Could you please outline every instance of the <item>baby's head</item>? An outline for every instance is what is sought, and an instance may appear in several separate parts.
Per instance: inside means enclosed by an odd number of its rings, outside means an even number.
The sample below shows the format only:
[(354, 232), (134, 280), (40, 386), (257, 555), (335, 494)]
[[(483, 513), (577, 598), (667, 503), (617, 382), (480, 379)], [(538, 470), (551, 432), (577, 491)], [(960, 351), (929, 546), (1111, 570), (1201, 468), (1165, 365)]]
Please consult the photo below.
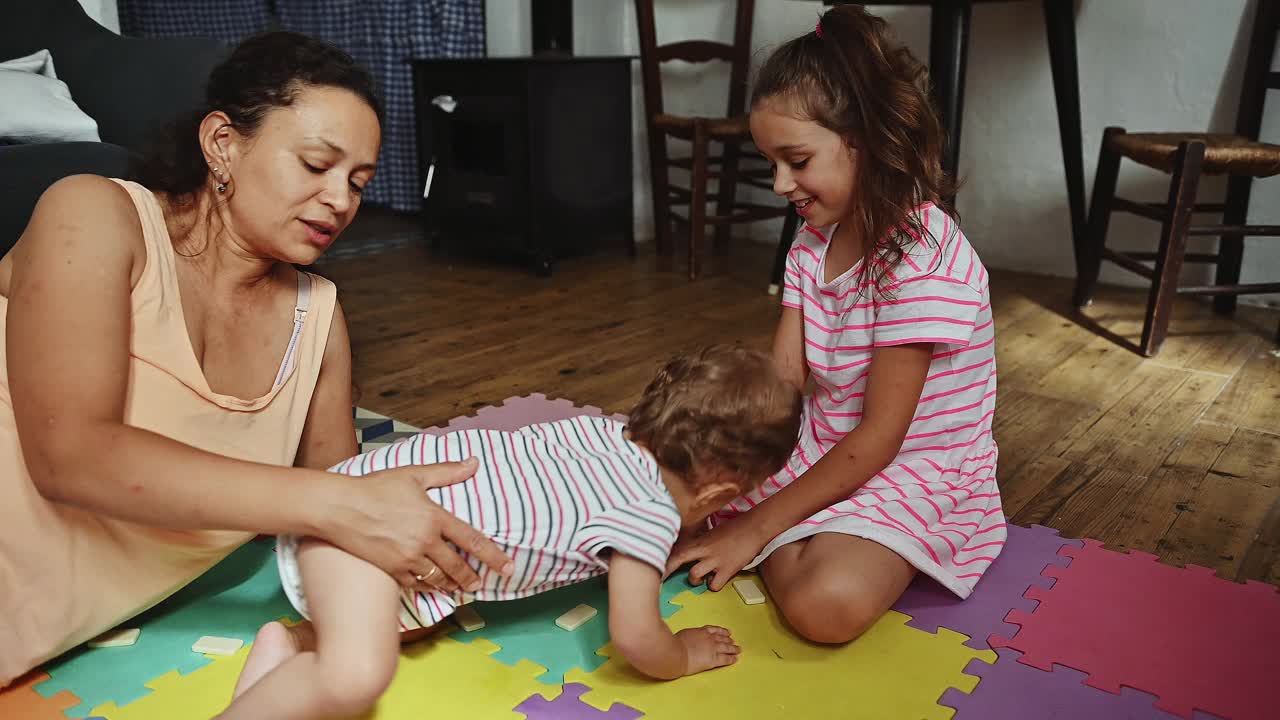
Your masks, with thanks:
[(800, 390), (783, 379), (767, 354), (741, 347), (716, 345), (672, 358), (657, 373), (630, 414), (627, 430), (631, 439), (651, 451), (667, 476), (673, 473), (680, 480), (667, 483), (680, 506), (686, 526), (697, 524), (730, 500), (755, 488), (785, 465), (797, 442), (801, 420)]

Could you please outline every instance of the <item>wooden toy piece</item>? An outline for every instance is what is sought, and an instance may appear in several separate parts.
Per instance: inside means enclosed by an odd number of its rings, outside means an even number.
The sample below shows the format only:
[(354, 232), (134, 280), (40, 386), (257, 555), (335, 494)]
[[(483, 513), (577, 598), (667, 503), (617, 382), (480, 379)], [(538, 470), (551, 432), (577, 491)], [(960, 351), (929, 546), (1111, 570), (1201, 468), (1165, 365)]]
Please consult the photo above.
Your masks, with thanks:
[(229, 656), (234, 654), (243, 646), (244, 641), (239, 639), (211, 636), (202, 636), (192, 645), (192, 650), (197, 653)]
[(766, 597), (753, 580), (746, 578), (741, 578), (732, 582), (733, 586), (745, 604), (750, 605), (762, 604), (766, 601)]
[(472, 632), (481, 629), (485, 627), (485, 621), (471, 605), (463, 605), (456, 608), (454, 612), (454, 619), (462, 628), (465, 632)]
[(89, 648), (98, 648), (130, 646), (135, 644), (140, 634), (140, 629), (136, 628), (130, 628), (126, 629), (118, 628), (102, 634), (88, 642)]
[(573, 631), (594, 617), (597, 613), (596, 609), (588, 605), (581, 604), (562, 615), (555, 621), (558, 626), (568, 631)]

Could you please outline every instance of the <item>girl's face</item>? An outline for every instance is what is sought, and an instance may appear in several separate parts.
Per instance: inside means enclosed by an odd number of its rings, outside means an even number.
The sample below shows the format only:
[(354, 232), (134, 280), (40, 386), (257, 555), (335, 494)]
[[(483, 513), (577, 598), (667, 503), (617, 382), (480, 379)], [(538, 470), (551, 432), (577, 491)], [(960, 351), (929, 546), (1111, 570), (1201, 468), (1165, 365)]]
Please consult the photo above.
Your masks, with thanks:
[(798, 118), (777, 98), (759, 102), (750, 112), (750, 128), (755, 144), (774, 168), (773, 191), (790, 201), (810, 226), (824, 227), (843, 220), (853, 214), (856, 171), (856, 151), (849, 147), (839, 135), (813, 121)]

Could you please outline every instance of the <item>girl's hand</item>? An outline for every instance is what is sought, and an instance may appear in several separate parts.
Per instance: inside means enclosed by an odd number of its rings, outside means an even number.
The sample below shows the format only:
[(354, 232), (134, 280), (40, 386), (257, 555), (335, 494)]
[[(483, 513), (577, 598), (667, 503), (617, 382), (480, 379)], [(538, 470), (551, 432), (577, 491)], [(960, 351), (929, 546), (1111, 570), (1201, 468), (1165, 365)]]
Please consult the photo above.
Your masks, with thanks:
[(728, 629), (718, 626), (708, 625), (703, 627), (683, 629), (674, 635), (685, 649), (686, 659), (685, 676), (735, 663), (740, 652), (740, 647), (734, 642)]
[(505, 576), (514, 570), (511, 561), (492, 540), (430, 500), (424, 491), (428, 488), (452, 485), (472, 477), (477, 467), (476, 460), (392, 468), (349, 480), (342, 488), (345, 494), (326, 540), (381, 568), (407, 588), (453, 592), (463, 587), (469, 591), (479, 588), (480, 577), (459, 553), (464, 552)]
[(760, 536), (745, 519), (745, 514), (725, 522), (710, 530), (691, 538), (679, 540), (669, 558), (666, 570), (668, 575), (676, 569), (688, 562), (695, 562), (689, 573), (689, 579), (692, 584), (699, 584), (710, 576), (708, 587), (713, 591), (719, 591), (756, 556), (769, 540)]

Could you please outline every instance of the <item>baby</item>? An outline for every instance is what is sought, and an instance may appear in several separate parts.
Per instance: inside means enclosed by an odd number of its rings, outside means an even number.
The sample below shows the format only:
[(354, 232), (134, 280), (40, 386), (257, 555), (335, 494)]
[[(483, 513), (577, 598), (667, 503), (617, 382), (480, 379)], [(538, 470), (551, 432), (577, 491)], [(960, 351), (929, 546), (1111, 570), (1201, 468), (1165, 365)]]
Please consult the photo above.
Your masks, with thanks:
[(801, 419), (800, 392), (781, 377), (767, 354), (731, 346), (714, 346), (670, 360), (648, 385), (626, 424), (602, 417), (582, 417), (528, 426), (514, 432), (476, 430), (410, 438), (341, 463), (334, 471), (358, 475), (397, 466), (479, 457), (477, 475), (461, 484), (427, 490), (432, 500), (488, 535), (512, 557), (516, 571), (507, 577), (484, 570), (476, 559), (468, 559), (481, 575), (482, 587), (474, 592), (407, 591), (383, 571), (333, 546), (310, 538), (281, 537), (277, 546), (281, 577), (289, 599), (311, 623), (288, 631), (274, 623), (260, 632), (223, 718), (312, 718), (357, 715), (374, 705), (393, 678), (398, 660), (398, 633), (432, 627), (466, 602), (523, 598), (609, 572), (609, 628), (613, 644), (633, 668), (654, 678), (670, 679), (730, 664), (739, 651), (728, 630), (713, 625), (671, 633), (660, 614), (659, 593), (669, 554), (681, 531), (701, 528), (708, 516), (782, 468), (797, 442)]

